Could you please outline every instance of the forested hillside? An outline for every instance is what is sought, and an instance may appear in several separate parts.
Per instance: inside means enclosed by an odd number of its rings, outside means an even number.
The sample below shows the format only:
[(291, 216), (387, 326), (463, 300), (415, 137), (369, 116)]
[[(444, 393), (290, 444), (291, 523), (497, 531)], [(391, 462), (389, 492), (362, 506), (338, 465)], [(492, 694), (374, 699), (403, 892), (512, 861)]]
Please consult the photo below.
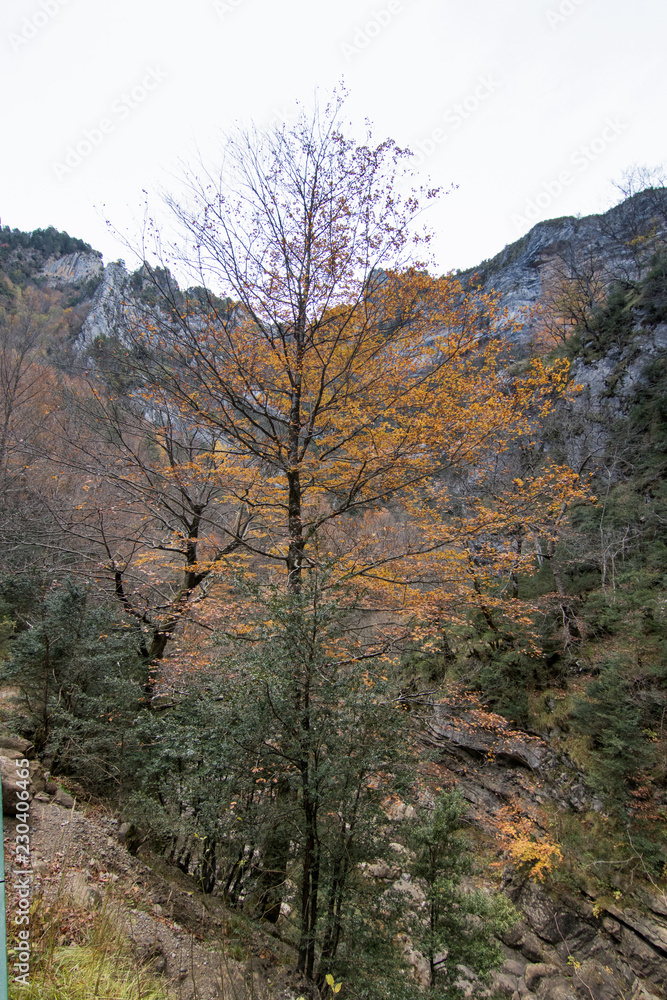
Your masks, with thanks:
[(239, 185), (228, 195), (194, 178), (185, 203), (170, 202), (188, 247), (177, 260), (152, 256), (132, 275), (119, 263), (102, 268), (91, 246), (51, 229), (0, 233), (0, 478), (0, 626), (5, 728), (32, 741), (42, 764), (126, 821), (128, 843), (145, 860), (164, 858), (225, 906), (227, 935), (246, 955), (267, 930), (282, 947), (278, 961), (294, 972), (293, 993), (375, 998), (512, 996), (621, 998), (664, 995), (667, 988), (667, 576), (667, 236), (665, 191), (647, 187), (604, 216), (544, 223), (475, 273), (432, 276), (425, 263), (429, 239), (414, 233), (421, 202), (396, 194), (406, 155), (391, 143), (367, 149), (341, 136), (333, 119), (237, 141), (228, 151)]

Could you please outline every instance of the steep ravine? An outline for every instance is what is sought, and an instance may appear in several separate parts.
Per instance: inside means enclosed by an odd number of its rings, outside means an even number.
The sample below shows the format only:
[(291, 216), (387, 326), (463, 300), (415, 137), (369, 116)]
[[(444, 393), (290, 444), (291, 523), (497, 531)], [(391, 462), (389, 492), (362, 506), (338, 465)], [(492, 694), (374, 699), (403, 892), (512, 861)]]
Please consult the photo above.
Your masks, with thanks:
[[(75, 806), (72, 798), (48, 778), (33, 759), (31, 848), (36, 892), (58, 879), (67, 886), (73, 908), (97, 908), (106, 886), (112, 882), (132, 903), (121, 903), (122, 917), (139, 963), (147, 963), (170, 982), (175, 996), (209, 998), (223, 996), (221, 975), (242, 979), (244, 966), (220, 956), (228, 918), (219, 898), (201, 895), (194, 881), (143, 849), (136, 859), (124, 847), (125, 831), (119, 818), (102, 809)], [(610, 901), (591, 892), (549, 888), (505, 865), (502, 887), (521, 913), (521, 921), (503, 938), (505, 964), (493, 977), (494, 993), (515, 999), (534, 996), (541, 1000), (634, 1000), (667, 997), (667, 897), (629, 884), (620, 876), (618, 900)], [(535, 735), (513, 729), (504, 720), (461, 703), (422, 710), (424, 805), (429, 797), (428, 786), (458, 785), (470, 807), (469, 820), (477, 843), (493, 852), (502, 809), (510, 806), (513, 814), (532, 818), (538, 829), (550, 805), (563, 811), (599, 810), (602, 806), (588, 795), (580, 773), (566, 756)], [(304, 986), (286, 974), (287, 957), (278, 939), (268, 938), (257, 928), (252, 963), (260, 995), (285, 999), (304, 994)], [(11, 777), (17, 755), (34, 756), (27, 741), (0, 737), (0, 750), (6, 818), (5, 841), (10, 871), (14, 830)], [(371, 867), (370, 875), (407, 892), (418, 902), (419, 887), (405, 883), (395, 857)], [(461, 966), (459, 985), (469, 997), (489, 995), (470, 971)], [(399, 840), (401, 821), (415, 812), (412, 806), (403, 804), (392, 811)], [(419, 976), (420, 957), (408, 948), (406, 953)]]
[[(535, 993), (540, 1000), (564, 1000), (582, 997), (604, 1000), (667, 994), (667, 896), (643, 881), (641, 887), (621, 868), (615, 876), (617, 902), (590, 888), (552, 887), (527, 877), (509, 865), (504, 870), (502, 886), (523, 917), (520, 922), (503, 940), (507, 961), (495, 980), (498, 991), (515, 999)], [(584, 777), (567, 755), (536, 735), (514, 729), (503, 719), (464, 705), (436, 705), (431, 718), (425, 718), (422, 740), (436, 758), (430, 766), (438, 782), (456, 784), (469, 804), (472, 822), (490, 838), (498, 838), (499, 817), (509, 809), (509, 819), (529, 817), (537, 832), (546, 832), (549, 815), (602, 813), (602, 803), (585, 788)]]

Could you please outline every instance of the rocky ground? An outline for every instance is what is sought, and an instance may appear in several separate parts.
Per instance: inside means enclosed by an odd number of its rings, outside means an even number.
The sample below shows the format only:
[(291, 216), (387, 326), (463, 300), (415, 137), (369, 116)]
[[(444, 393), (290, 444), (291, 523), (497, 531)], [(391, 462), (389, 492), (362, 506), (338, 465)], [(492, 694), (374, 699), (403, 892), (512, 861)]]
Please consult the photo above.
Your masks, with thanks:
[[(73, 927), (98, 911), (110, 918), (126, 939), (138, 964), (156, 973), (179, 1000), (250, 996), (249, 976), (257, 998), (289, 1000), (307, 994), (307, 988), (287, 971), (294, 957), (278, 938), (248, 932), (214, 896), (200, 894), (192, 880), (160, 858), (140, 850), (137, 858), (125, 846), (127, 827), (102, 806), (79, 808), (71, 794), (54, 783), (33, 760), (30, 843), (34, 897), (45, 907), (59, 894), (72, 920), (64, 920), (61, 944), (71, 943)], [(502, 942), (507, 961), (493, 979), (493, 993), (517, 1000), (649, 1000), (667, 997), (667, 898), (658, 891), (644, 892), (627, 903), (621, 891), (614, 902), (583, 893), (551, 892), (507, 867), (502, 885), (523, 916)], [(551, 797), (563, 808), (584, 809), (581, 775), (537, 737), (511, 731), (505, 721), (468, 707), (456, 711), (440, 707), (423, 737), (435, 753), (430, 767), (435, 782), (456, 782), (469, 802), (478, 828), (497, 831), (497, 813), (510, 803), (530, 813)], [(11, 778), (16, 772), (16, 758), (31, 754), (27, 742), (0, 736), (0, 753), (5, 811), (15, 811)], [(401, 874), (400, 844), (396, 844), (393, 858), (369, 867), (369, 876), (414, 896), (420, 891)], [(15, 817), (5, 816), (5, 839), (9, 907), (15, 890)], [(490, 996), (470, 970), (460, 966), (459, 984), (467, 997)], [(419, 978), (421, 957), (405, 942), (406, 954)], [(394, 804), (395, 820), (408, 815), (412, 807)]]
[[(60, 922), (59, 945), (77, 943), (83, 931), (95, 914), (108, 918), (126, 941), (138, 965), (156, 974), (171, 995), (179, 1000), (211, 1000), (222, 997), (243, 1000), (251, 995), (257, 1000), (289, 1000), (301, 994), (300, 984), (288, 970), (285, 950), (280, 941), (254, 934), (252, 943), (241, 926), (230, 925), (230, 916), (217, 898), (199, 893), (191, 879), (159, 858), (146, 853), (135, 858), (124, 845), (126, 827), (102, 807), (79, 806), (73, 796), (50, 780), (33, 760), (32, 764), (34, 796), (30, 804), (30, 858), (33, 872), (32, 897), (40, 907), (48, 907)], [(15, 863), (16, 817), (5, 815), (4, 823), (8, 910), (15, 906), (18, 877)], [(0, 738), (0, 762), (3, 772), (3, 797), (12, 813), (10, 778), (16, 772), (15, 757), (26, 753), (27, 741)]]
[[(514, 1000), (535, 995), (541, 1000), (626, 1000), (667, 996), (667, 894), (646, 880), (641, 890), (621, 871), (613, 877), (618, 887), (611, 900), (595, 889), (547, 891), (538, 880), (526, 878), (508, 866), (501, 884), (523, 917), (502, 942), (507, 962), (493, 980), (497, 992)], [(434, 706), (424, 727), (423, 742), (434, 752), (433, 776), (439, 783), (456, 784), (469, 804), (474, 823), (490, 837), (498, 837), (500, 815), (504, 813), (514, 823), (517, 817), (529, 818), (538, 834), (546, 831), (548, 813), (600, 813), (603, 805), (586, 790), (584, 777), (569, 758), (540, 737), (513, 730), (507, 721), (464, 701), (460, 704)]]

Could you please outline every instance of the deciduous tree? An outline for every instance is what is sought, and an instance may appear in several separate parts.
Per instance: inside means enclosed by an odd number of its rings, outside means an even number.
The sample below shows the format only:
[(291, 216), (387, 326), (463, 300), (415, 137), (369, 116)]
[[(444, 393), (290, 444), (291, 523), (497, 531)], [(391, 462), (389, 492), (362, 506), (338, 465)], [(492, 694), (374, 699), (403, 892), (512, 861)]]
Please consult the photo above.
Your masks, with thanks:
[[(237, 136), (229, 143), (224, 173), (190, 177), (190, 192), (184, 203), (170, 202), (192, 245), (179, 256), (210, 292), (184, 301), (164, 268), (152, 270), (161, 307), (138, 317), (124, 335), (135, 347), (133, 362), (147, 410), (177, 414), (182, 431), (217, 443), (215, 458), (225, 485), (225, 502), (245, 510), (248, 527), (240, 546), (269, 577), (283, 565), (287, 590), (298, 593), (306, 574), (326, 567), (332, 582), (362, 578), (374, 593), (378, 607), (402, 605), (405, 613), (427, 614), (429, 602), (475, 600), (478, 589), (468, 569), (473, 559), (490, 579), (510, 566), (504, 534), (517, 521), (517, 482), (496, 493), (490, 483), (513, 438), (528, 433), (566, 384), (566, 363), (547, 367), (537, 359), (523, 376), (510, 378), (504, 367), (505, 341), (496, 335), (502, 322), (493, 297), (465, 293), (455, 278), (431, 278), (414, 253), (428, 238), (412, 234), (420, 212), (419, 192), (398, 195), (398, 179), (407, 154), (388, 141), (376, 146), (358, 144), (343, 135), (340, 108), (336, 105), (289, 128)], [(576, 487), (569, 471), (550, 469), (545, 480), (553, 499), (530, 508), (548, 535)], [(544, 494), (539, 485), (522, 482), (520, 504)], [(218, 307), (216, 283), (238, 303), (235, 309)], [(231, 191), (223, 186), (231, 168), (237, 184)], [(471, 545), (485, 538), (483, 555)]]

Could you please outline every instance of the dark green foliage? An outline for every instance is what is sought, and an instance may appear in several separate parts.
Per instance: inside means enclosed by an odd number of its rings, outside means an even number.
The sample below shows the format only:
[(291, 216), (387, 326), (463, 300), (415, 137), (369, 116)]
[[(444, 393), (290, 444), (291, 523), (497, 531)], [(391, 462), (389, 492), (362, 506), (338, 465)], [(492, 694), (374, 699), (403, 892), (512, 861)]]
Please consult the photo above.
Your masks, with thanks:
[(667, 254), (663, 251), (655, 256), (651, 268), (643, 279), (635, 282), (615, 282), (610, 285), (604, 305), (593, 310), (586, 321), (585, 326), (579, 325), (568, 342), (567, 351), (571, 358), (582, 357), (587, 361), (597, 360), (613, 349), (626, 349), (631, 343), (636, 331), (667, 322)]
[(413, 830), (411, 840), (415, 855), (411, 868), (412, 874), (426, 886), (426, 918), (422, 921), (417, 919), (413, 921), (417, 947), (429, 960), (431, 976), (431, 997), (446, 998), (460, 997), (461, 992), (454, 984), (459, 975), (456, 966), (462, 963), (482, 977), (503, 963), (503, 954), (493, 935), (506, 931), (518, 919), (515, 910), (505, 896), (464, 888), (461, 881), (474, 870), (470, 846), (461, 831), (464, 808), (460, 792), (441, 793), (429, 818)]
[(60, 232), (51, 226), (45, 229), (37, 229), (31, 232), (23, 232), (17, 229), (11, 230), (6, 226), (0, 230), (0, 241), (11, 249), (23, 248), (36, 250), (48, 256), (65, 256), (76, 252), (87, 253), (93, 253), (92, 247), (82, 240), (71, 237), (65, 232)]
[[(142, 761), (140, 786), (133, 792), (126, 810), (141, 827), (151, 832), (153, 843), (184, 871), (195, 875), (206, 893), (217, 888), (234, 907), (238, 904), (241, 880), (245, 891), (250, 873), (236, 863), (245, 858), (246, 832), (237, 819), (244, 811), (230, 812), (230, 805), (238, 788), (229, 746), (230, 738), (227, 716), (218, 698), (219, 688), (214, 678), (209, 684), (193, 685), (170, 708), (143, 714), (137, 721), (138, 735), (142, 744), (150, 750)], [(231, 892), (237, 874), (239, 884)]]
[(641, 309), (645, 323), (650, 326), (654, 326), (658, 324), (667, 322), (667, 253), (663, 253), (657, 255), (650, 270), (645, 279), (638, 303)]
[[(97, 289), (104, 280), (102, 271), (99, 274), (93, 275), (79, 284), (67, 289), (64, 304), (64, 308), (73, 309), (78, 306), (89, 303)], [(70, 326), (69, 336), (72, 340), (78, 335), (83, 318), (82, 317), (77, 329), (71, 321)]]
[(641, 462), (642, 470), (649, 474), (653, 471), (656, 478), (664, 473), (667, 462), (667, 357), (657, 357), (648, 363), (643, 370), (632, 401), (629, 416), (630, 431), (636, 444), (635, 459)]
[(548, 684), (548, 678), (539, 659), (527, 655), (519, 650), (510, 648), (488, 658), (477, 675), (475, 686), (484, 693), (490, 707), (516, 725), (529, 725), (530, 717), (528, 695), (531, 690), (540, 689)]
[(200, 313), (209, 317), (213, 315), (228, 321), (233, 310), (233, 301), (228, 298), (221, 298), (202, 286), (195, 286), (181, 290), (168, 269), (144, 265), (129, 276), (129, 284), (137, 301), (151, 308), (159, 308), (167, 311), (174, 306), (174, 319), (178, 319), (179, 311), (189, 314)]
[(667, 701), (667, 667), (655, 663), (647, 669), (634, 666), (621, 656), (605, 662), (601, 667), (599, 677), (588, 685), (585, 698), (576, 698), (572, 712), (572, 730), (588, 737), (594, 768), (589, 781), (600, 793), (610, 808), (625, 818), (633, 791), (650, 780), (650, 775), (657, 764), (655, 739), (662, 722)]
[(28, 280), (41, 270), (49, 257), (60, 257), (75, 253), (95, 253), (90, 245), (82, 240), (71, 237), (65, 232), (60, 232), (53, 227), (38, 229), (32, 232), (25, 232), (5, 226), (0, 229), (0, 272), (4, 272), (13, 282), (22, 282)]
[(620, 284), (613, 284), (609, 290), (605, 304), (594, 312), (589, 321), (587, 331), (577, 330), (578, 340), (585, 358), (589, 360), (599, 357), (614, 347), (625, 347), (630, 340), (636, 320), (632, 307), (637, 303), (637, 292)]
[(171, 848), (175, 858), (209, 884), (216, 884), (230, 904), (275, 922), (285, 901), (293, 911), (288, 933), (297, 947), (299, 969), (310, 979), (320, 979), (331, 969), (343, 938), (349, 944), (348, 925), (358, 905), (355, 873), (359, 862), (377, 858), (383, 842), (380, 802), (386, 793), (385, 782), (399, 788), (397, 776), (406, 752), (406, 716), (391, 699), (389, 684), (371, 650), (364, 650), (357, 632), (348, 628), (359, 616), (354, 594), (327, 595), (306, 587), (299, 593), (285, 596), (275, 591), (260, 605), (253, 629), (240, 643), (226, 638), (225, 675), (214, 677), (168, 713), (169, 726), (152, 726), (150, 760), (144, 773), (144, 795), (157, 802), (163, 836), (171, 828), (180, 839)]
[[(409, 856), (400, 858), (402, 866), (426, 897), (425, 906), (406, 899), (406, 894), (389, 887), (378, 897), (364, 896), (363, 885), (357, 888), (357, 906), (348, 919), (348, 933), (335, 964), (335, 978), (344, 981), (345, 995), (360, 1000), (417, 1000), (425, 995), (437, 1000), (460, 1000), (464, 993), (454, 984), (460, 977), (457, 965), (464, 964), (485, 981), (490, 971), (502, 964), (503, 956), (495, 936), (512, 926), (519, 916), (505, 895), (472, 889), (466, 879), (475, 871), (474, 849), (462, 831), (464, 808), (460, 792), (443, 792), (428, 817), (408, 830)], [(407, 934), (411, 947), (421, 952), (429, 962), (431, 983), (426, 993), (415, 981), (396, 942)]]
[(468, 627), (448, 630), (451, 637), (442, 640), (442, 652), (412, 652), (404, 664), (404, 671), (411, 669), (412, 687), (424, 690), (424, 684), (442, 683), (445, 679), (462, 680), (473, 690), (482, 692), (489, 707), (516, 725), (530, 725), (529, 692), (564, 684), (568, 667), (557, 636), (557, 616), (555, 612), (540, 617), (536, 624), (538, 632), (538, 646), (533, 653), (527, 629), (508, 622), (498, 611), (488, 618), (476, 612), (471, 614)]
[(613, 805), (622, 808), (627, 801), (628, 782), (635, 781), (640, 773), (649, 764), (649, 755), (642, 732), (640, 707), (632, 698), (632, 685), (625, 663), (613, 661), (602, 666), (599, 678), (591, 682), (587, 688), (587, 699), (580, 698), (575, 701), (572, 713), (572, 728), (589, 737), (593, 757), (597, 766), (596, 783)]
[(19, 688), (22, 700), (21, 716), (16, 723), (33, 739), (38, 749), (51, 759), (54, 772), (74, 774), (95, 792), (118, 790), (133, 769), (139, 749), (133, 730), (133, 722), (142, 707), (147, 671), (138, 654), (138, 638), (133, 627), (118, 623), (111, 609), (93, 603), (85, 589), (69, 581), (61, 585), (50, 585), (36, 576), (25, 576), (4, 579), (0, 593), (4, 612), (14, 620), (15, 635), (11, 643), (11, 655), (2, 668), (2, 680)]
[(455, 667), (456, 656), (450, 644), (448, 635), (444, 632), (435, 640), (436, 648), (425, 651), (416, 643), (406, 650), (401, 658), (399, 673), (399, 680), (408, 692), (414, 693), (427, 689), (440, 686), (448, 677), (450, 672)]
[[(275, 905), (276, 892), (288, 869), (299, 888), (295, 898), (300, 968), (309, 978), (316, 974), (318, 955), (321, 969), (334, 960), (350, 904), (350, 877), (358, 861), (375, 858), (378, 847), (376, 828), (383, 775), (399, 766), (404, 744), (404, 716), (389, 698), (388, 685), (372, 657), (364, 664), (365, 650), (356, 647), (355, 633), (346, 631), (346, 624), (356, 616), (348, 594), (340, 602), (304, 588), (303, 593), (270, 599), (268, 626), (257, 630), (256, 641), (236, 662), (239, 673), (226, 686), (228, 723), (237, 774), (246, 776), (239, 790), (250, 805), (245, 821), (265, 838), (273, 825), (269, 844), (264, 839), (264, 875), (259, 879), (260, 905)], [(289, 832), (290, 852), (280, 852), (280, 828)]]

